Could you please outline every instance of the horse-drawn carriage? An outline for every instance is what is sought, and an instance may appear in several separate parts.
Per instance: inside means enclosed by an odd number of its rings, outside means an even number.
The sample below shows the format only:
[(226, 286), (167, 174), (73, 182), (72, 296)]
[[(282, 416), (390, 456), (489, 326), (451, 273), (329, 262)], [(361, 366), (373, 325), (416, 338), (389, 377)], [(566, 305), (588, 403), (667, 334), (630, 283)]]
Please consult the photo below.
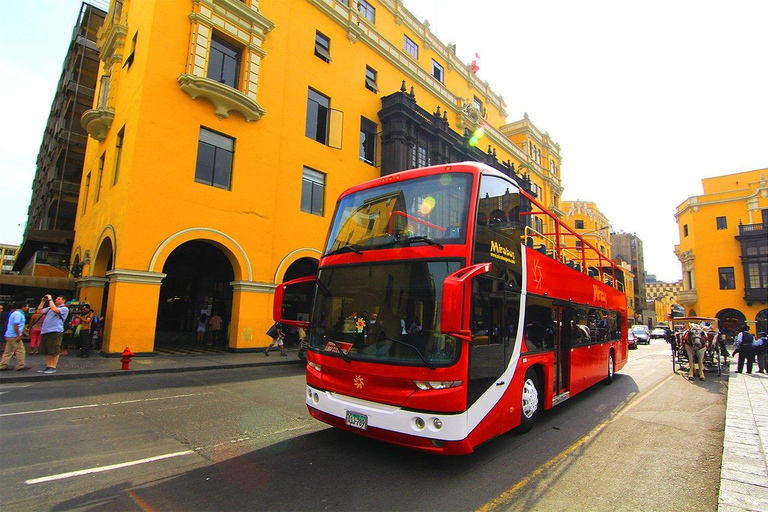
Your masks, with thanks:
[(721, 351), (719, 340), (718, 320), (714, 318), (696, 317), (683, 317), (673, 319), (673, 337), (671, 341), (673, 371), (688, 369), (688, 379), (694, 379), (694, 368), (698, 366), (700, 380), (704, 380), (704, 367), (716, 369), (719, 377), (726, 359)]

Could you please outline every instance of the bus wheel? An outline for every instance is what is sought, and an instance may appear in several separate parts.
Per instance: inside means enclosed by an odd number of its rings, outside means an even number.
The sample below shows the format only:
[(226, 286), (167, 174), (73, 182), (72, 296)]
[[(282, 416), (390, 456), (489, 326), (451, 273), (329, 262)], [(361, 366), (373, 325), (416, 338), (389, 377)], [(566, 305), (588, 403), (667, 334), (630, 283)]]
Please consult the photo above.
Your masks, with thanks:
[(614, 376), (615, 365), (614, 358), (614, 352), (609, 350), (608, 367), (608, 375), (603, 381), (604, 385), (609, 385), (613, 382)]
[(540, 400), (538, 378), (534, 370), (530, 369), (526, 372), (522, 390), (521, 411), (521, 423), (517, 430), (520, 434), (530, 431), (538, 415)]

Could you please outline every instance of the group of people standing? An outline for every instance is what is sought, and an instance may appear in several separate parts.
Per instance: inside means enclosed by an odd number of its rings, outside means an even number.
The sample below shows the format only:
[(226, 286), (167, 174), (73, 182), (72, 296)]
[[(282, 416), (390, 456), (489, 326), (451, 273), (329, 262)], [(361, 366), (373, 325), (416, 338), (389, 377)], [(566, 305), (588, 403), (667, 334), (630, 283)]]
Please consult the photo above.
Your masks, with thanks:
[[(210, 317), (202, 310), (197, 320), (197, 340), (199, 345), (207, 344), (216, 347), (224, 348), (226, 343), (223, 333), (223, 320), (217, 311), (213, 310)], [(209, 333), (210, 337), (206, 342), (206, 333)]]
[(734, 339), (734, 355), (738, 354), (737, 368), (736, 373), (743, 373), (744, 366), (746, 362), (747, 375), (753, 373), (753, 366), (756, 359), (758, 369), (758, 373), (768, 373), (768, 368), (766, 365), (766, 357), (768, 346), (768, 337), (765, 332), (759, 332), (757, 336), (753, 336), (749, 331), (749, 329), (746, 325), (742, 330)]
[(67, 353), (69, 335), (75, 337), (79, 351), (78, 357), (88, 357), (95, 337), (98, 339), (98, 330), (99, 320), (87, 304), (81, 305), (75, 313), (63, 295), (59, 295), (54, 298), (48, 293), (42, 299), (32, 315), (27, 319), (29, 305), (25, 302), (18, 302), (12, 305), (7, 318), (5, 330), (5, 346), (0, 364), (0, 370), (10, 370), (9, 365), (12, 358), (16, 358), (15, 370), (20, 371), (32, 369), (26, 363), (25, 339), (29, 339), (30, 355), (40, 354), (45, 357), (45, 368), (40, 369), (37, 373), (50, 374), (55, 373), (60, 356)]

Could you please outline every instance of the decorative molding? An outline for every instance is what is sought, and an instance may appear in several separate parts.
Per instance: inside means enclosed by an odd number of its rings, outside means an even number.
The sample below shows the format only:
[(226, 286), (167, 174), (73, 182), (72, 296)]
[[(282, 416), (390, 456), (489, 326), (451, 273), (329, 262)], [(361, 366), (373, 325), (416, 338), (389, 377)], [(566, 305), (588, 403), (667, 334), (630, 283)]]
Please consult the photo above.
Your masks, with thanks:
[(270, 283), (247, 281), (232, 281), (230, 284), (235, 292), (255, 293), (274, 294), (277, 285)]
[(101, 143), (106, 139), (107, 133), (115, 117), (115, 113), (113, 109), (105, 108), (107, 109), (94, 109), (85, 111), (81, 117), (81, 126), (88, 132), (89, 136)]
[(85, 288), (102, 288), (109, 282), (109, 278), (101, 277), (90, 276), (85, 278), (77, 279), (75, 281), (78, 289)]
[(159, 272), (150, 272), (126, 269), (114, 269), (106, 273), (110, 283), (127, 283), (140, 284), (155, 285), (159, 286), (167, 274)]
[(164, 248), (170, 244), (174, 239), (187, 234), (196, 232), (205, 233), (213, 233), (218, 235), (230, 242), (238, 251), (243, 259), (246, 268), (248, 281), (252, 281), (253, 278), (251, 265), (246, 253), (242, 246), (230, 236), (216, 229), (201, 227), (195, 227), (182, 230), (166, 238), (158, 247), (155, 251), (152, 257), (148, 268), (151, 273), (157, 264), (160, 254)]
[(195, 99), (199, 97), (206, 99), (215, 107), (215, 115), (220, 119), (225, 119), (229, 117), (229, 113), (234, 110), (242, 115), (246, 121), (257, 121), (267, 112), (257, 102), (236, 89), (208, 78), (196, 76), (189, 74), (183, 74), (178, 77), (178, 81), (181, 85), (181, 89)]

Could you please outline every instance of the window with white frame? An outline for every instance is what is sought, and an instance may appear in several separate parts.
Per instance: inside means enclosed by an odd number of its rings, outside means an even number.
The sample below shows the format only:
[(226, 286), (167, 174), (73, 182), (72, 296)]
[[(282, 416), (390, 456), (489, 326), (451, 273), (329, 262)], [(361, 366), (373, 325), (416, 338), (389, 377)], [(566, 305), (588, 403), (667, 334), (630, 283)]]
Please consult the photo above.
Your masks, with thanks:
[(358, 10), (362, 15), (372, 23), (375, 23), (375, 8), (370, 5), (367, 1), (363, 0), (357, 0), (357, 4)]
[(433, 58), (432, 63), (432, 76), (440, 82), (444, 82), (444, 68), (437, 62)]
[(241, 58), (242, 50), (231, 44), (221, 38), (214, 35), (211, 40), (211, 44), (207, 77), (224, 84), (237, 89), (239, 82), (239, 76), (241, 64)]
[(315, 55), (326, 62), (331, 62), (330, 49), (330, 38), (321, 33), (318, 31), (316, 32), (315, 49)]
[(324, 199), (325, 177), (323, 173), (304, 166), (302, 176), (301, 201), (301, 211), (315, 215), (323, 216), (324, 208)]
[(406, 35), (404, 35), (404, 50), (415, 58), (418, 58), (419, 48), (417, 44)]
[(199, 134), (199, 141), (195, 175), (195, 182), (226, 190), (230, 190), (235, 139), (202, 127)]

